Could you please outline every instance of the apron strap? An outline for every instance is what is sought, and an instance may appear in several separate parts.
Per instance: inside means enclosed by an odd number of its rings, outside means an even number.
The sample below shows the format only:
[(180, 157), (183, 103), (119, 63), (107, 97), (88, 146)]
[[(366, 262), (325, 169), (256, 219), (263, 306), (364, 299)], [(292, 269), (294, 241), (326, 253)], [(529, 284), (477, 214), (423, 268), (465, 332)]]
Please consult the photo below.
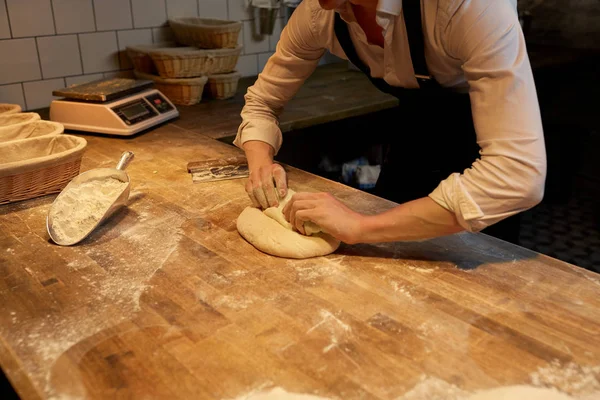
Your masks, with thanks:
[[(403, 0), (403, 10), (412, 63), (417, 81), (421, 89), (439, 89), (441, 88), (429, 73), (425, 60), (424, 47), (424, 41), (422, 29), (421, 10), (420, 0)], [(393, 95), (397, 97), (406, 94), (406, 89), (389, 85), (384, 79), (372, 77), (370, 69), (360, 58), (352, 41), (347, 24), (342, 19), (339, 13), (334, 12), (334, 31), (341, 46), (348, 59), (352, 63), (367, 76), (376, 87), (383, 92)]]
[(403, 11), (410, 51), (411, 58), (416, 79), (421, 87), (429, 84), (433, 79), (429, 72), (426, 62), (424, 50), (425, 48), (422, 23), (421, 0), (403, 0)]
[(384, 79), (372, 77), (370, 69), (361, 59), (357, 53), (354, 45), (352, 42), (347, 24), (341, 18), (340, 14), (335, 11), (334, 29), (337, 39), (348, 59), (351, 62), (369, 78), (373, 85), (383, 92), (398, 97), (403, 94), (405, 89), (400, 87), (395, 87), (388, 84)]

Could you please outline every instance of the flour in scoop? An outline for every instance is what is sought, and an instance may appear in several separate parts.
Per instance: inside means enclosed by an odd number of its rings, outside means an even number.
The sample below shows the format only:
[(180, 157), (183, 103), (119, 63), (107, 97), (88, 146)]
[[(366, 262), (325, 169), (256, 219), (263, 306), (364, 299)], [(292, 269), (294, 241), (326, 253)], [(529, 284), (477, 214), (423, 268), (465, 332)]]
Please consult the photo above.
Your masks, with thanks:
[(78, 240), (89, 232), (101, 219), (109, 208), (118, 198), (129, 183), (111, 177), (103, 179), (92, 180), (73, 187), (59, 196), (49, 212), (52, 220), (52, 228), (57, 240), (61, 242), (70, 242)]

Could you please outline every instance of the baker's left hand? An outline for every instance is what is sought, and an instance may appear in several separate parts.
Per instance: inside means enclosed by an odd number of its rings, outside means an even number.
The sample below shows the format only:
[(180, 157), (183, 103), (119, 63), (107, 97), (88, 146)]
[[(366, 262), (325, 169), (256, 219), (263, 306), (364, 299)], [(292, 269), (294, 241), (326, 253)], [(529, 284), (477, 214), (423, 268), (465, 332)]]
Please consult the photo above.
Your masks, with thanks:
[(305, 234), (304, 223), (310, 221), (320, 226), (323, 231), (346, 243), (351, 244), (356, 243), (360, 240), (362, 223), (365, 216), (352, 210), (329, 193), (308, 193), (304, 192), (295, 194), (283, 209), (284, 216), (300, 233)]

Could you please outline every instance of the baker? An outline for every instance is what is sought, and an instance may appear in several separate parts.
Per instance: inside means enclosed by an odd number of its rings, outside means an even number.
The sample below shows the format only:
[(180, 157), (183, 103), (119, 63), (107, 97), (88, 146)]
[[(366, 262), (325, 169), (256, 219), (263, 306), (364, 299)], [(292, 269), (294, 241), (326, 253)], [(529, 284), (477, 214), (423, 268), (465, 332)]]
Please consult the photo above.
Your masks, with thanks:
[(250, 173), (246, 189), (254, 205), (263, 208), (276, 205), (287, 192), (286, 173), (273, 159), (282, 144), (282, 135), (278, 125), (278, 117), (285, 105), (315, 69), (326, 50), (351, 62), (366, 75), (377, 88), (399, 98), (397, 116), (389, 130), (389, 145), (376, 188), (376, 194), (401, 204), (379, 215), (364, 215), (354, 211), (328, 193), (296, 193), (283, 210), (287, 219), (303, 234), (305, 221), (312, 221), (333, 236), (347, 243), (359, 243), (425, 239), (464, 231), (482, 231), (513, 242), (518, 241), (518, 214), (539, 203), (543, 196), (546, 171), (546, 160), (542, 124), (533, 76), (514, 0), (304, 0), (294, 12), (282, 32), (276, 51), (246, 95), (241, 124), (234, 143), (246, 152)]

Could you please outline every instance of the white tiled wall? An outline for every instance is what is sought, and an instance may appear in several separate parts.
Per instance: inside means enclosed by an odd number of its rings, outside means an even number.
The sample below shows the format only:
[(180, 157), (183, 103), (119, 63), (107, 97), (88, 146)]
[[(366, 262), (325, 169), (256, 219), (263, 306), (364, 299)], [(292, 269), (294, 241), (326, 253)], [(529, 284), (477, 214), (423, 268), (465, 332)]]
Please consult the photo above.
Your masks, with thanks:
[(121, 76), (132, 77), (131, 65), (123, 50), (129, 45), (174, 40), (167, 22), (168, 17), (183, 16), (197, 16), (245, 21), (240, 35), (240, 42), (244, 47), (237, 68), (244, 76), (257, 75), (275, 49), (284, 21), (281, 12), (272, 36), (257, 36), (252, 14), (245, 9), (245, 0), (0, 0), (0, 103), (16, 103), (29, 110), (48, 106), (52, 98), (51, 90), (104, 77)]

